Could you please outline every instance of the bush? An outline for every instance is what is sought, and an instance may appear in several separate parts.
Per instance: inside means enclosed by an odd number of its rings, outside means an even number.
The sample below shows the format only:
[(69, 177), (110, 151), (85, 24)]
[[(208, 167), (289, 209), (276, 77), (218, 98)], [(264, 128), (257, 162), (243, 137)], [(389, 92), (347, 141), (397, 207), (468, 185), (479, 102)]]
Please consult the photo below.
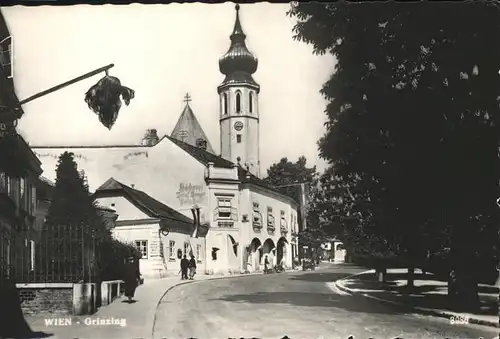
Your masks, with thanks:
[(109, 239), (102, 242), (97, 250), (99, 259), (99, 268), (101, 280), (119, 280), (124, 278), (127, 258), (131, 256), (137, 260), (141, 258), (142, 256), (140, 252), (133, 244), (125, 243), (115, 239)]

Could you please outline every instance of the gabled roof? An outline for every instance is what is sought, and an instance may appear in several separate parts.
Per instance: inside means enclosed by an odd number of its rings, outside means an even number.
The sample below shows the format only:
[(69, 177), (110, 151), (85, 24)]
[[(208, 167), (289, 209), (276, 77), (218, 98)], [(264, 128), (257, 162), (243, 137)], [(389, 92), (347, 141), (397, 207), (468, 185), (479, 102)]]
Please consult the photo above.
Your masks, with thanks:
[(134, 205), (149, 216), (154, 218), (165, 219), (169, 224), (175, 228), (182, 229), (191, 232), (193, 225), (193, 220), (178, 212), (143, 192), (130, 187), (119, 182), (113, 178), (110, 178), (93, 193), (96, 198), (104, 196), (119, 194), (124, 196)]
[[(214, 167), (228, 168), (232, 168), (235, 164), (221, 157), (194, 146), (193, 146), (171, 137), (167, 136), (166, 137), (205, 166), (210, 162), (214, 163)], [(238, 170), (238, 174), (239, 180), (243, 183), (253, 184), (254, 185), (265, 188), (298, 204), (293, 198), (283, 194), (276, 188), (270, 184), (247, 171), (239, 165)]]
[(195, 147), (198, 139), (204, 139), (207, 143), (207, 151), (213, 153), (214, 153), (213, 149), (208, 139), (201, 126), (188, 103), (187, 103), (175, 126), (170, 136), (174, 138), (185, 142)]

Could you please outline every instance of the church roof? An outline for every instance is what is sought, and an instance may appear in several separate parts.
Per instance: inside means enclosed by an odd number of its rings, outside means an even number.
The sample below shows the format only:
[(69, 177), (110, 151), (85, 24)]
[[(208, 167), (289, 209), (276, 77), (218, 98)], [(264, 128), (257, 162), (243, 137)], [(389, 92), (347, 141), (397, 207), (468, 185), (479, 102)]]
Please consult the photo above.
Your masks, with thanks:
[(150, 196), (146, 193), (128, 186), (112, 178), (110, 178), (96, 190), (93, 196), (97, 198), (111, 195), (120, 194), (126, 197), (129, 201), (146, 214), (151, 217), (162, 219), (167, 219), (168, 223), (176, 228), (184, 229), (187, 231), (192, 231), (193, 224), (193, 220)]
[(197, 146), (197, 140), (202, 139), (206, 141), (206, 147), (208, 152), (215, 153), (206, 135), (197, 119), (192, 110), (189, 104), (189, 97), (190, 96), (186, 95), (187, 101), (183, 111), (180, 116), (170, 136), (174, 138), (185, 142), (193, 146)]

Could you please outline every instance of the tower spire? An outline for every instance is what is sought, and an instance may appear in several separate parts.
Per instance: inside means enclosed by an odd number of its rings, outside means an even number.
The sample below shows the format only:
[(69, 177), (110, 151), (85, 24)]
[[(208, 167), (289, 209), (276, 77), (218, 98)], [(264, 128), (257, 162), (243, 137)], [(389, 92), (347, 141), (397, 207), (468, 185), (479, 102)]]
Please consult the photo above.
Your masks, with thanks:
[(239, 13), (240, 8), (239, 4), (236, 4), (235, 8), (236, 12), (236, 18), (232, 35), (230, 37), (232, 41), (233, 41), (239, 38), (239, 39), (244, 40), (246, 39), (246, 35), (244, 33), (240, 22)]
[(241, 82), (257, 86), (259, 85), (252, 79), (252, 74), (256, 72), (258, 64), (258, 60), (248, 49), (245, 43), (246, 37), (243, 31), (240, 19), (240, 7), (237, 3), (235, 7), (236, 11), (234, 26), (230, 39), (231, 43), (229, 49), (219, 60), (219, 69), (226, 77), (222, 85), (231, 83), (232, 82)]

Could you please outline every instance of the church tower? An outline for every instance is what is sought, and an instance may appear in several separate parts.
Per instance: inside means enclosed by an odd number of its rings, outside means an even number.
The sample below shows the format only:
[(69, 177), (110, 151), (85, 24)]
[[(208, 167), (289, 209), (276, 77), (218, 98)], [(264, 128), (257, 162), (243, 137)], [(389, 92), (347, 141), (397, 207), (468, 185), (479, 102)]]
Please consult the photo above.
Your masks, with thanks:
[(246, 36), (242, 29), (239, 17), (239, 5), (236, 5), (236, 18), (233, 31), (230, 37), (231, 43), (229, 50), (219, 59), (219, 68), (221, 73), (225, 75), (224, 81), (217, 87), (220, 100), (220, 129), (221, 157), (240, 165), (256, 176), (260, 178), (259, 131), (259, 113), (258, 98), (260, 87), (251, 76), (257, 71), (258, 60), (247, 48), (245, 42)]

